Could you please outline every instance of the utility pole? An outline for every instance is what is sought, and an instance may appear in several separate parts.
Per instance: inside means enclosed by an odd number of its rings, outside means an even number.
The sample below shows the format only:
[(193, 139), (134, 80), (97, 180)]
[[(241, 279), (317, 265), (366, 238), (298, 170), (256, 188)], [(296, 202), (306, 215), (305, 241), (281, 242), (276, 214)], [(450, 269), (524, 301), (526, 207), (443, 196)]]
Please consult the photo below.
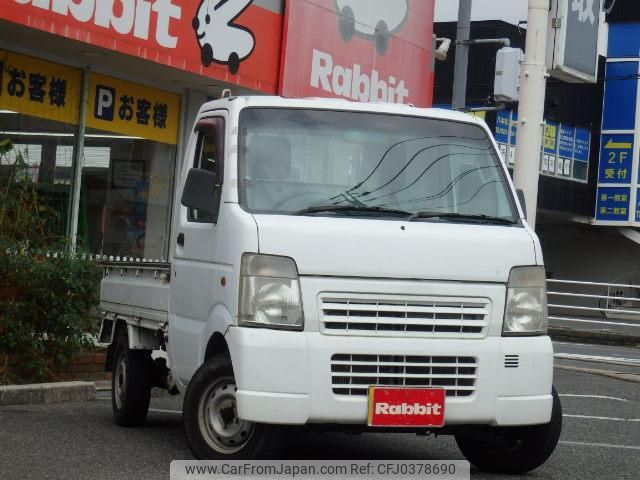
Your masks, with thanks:
[(549, 0), (528, 0), (528, 11), (525, 53), (525, 60), (521, 70), (520, 89), (520, 99), (518, 117), (517, 139), (514, 172), (514, 181), (516, 188), (523, 190), (527, 208), (527, 223), (535, 229), (538, 189), (539, 169), (543, 132), (544, 110), (546, 82), (546, 50), (549, 8)]
[(459, 0), (459, 5), (456, 40), (456, 49), (454, 71), (454, 78), (452, 106), (454, 110), (464, 110), (466, 106), (467, 77), (471, 16), (472, 0)]

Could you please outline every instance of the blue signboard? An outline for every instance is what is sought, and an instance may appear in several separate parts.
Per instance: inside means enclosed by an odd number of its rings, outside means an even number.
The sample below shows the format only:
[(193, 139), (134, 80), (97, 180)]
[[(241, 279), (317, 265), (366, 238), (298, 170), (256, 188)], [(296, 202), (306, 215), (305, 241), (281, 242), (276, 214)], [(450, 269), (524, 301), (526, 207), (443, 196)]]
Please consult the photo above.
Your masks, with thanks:
[(562, 124), (559, 129), (558, 142), (558, 149), (560, 157), (569, 158), (574, 158), (574, 144), (575, 134), (576, 128)]
[(510, 139), (511, 145), (516, 145), (517, 135), (517, 127), (518, 113), (517, 111), (513, 111), (511, 112), (510, 133)]
[(577, 127), (575, 134), (575, 138), (574, 157), (576, 161), (588, 162), (590, 154), (591, 133), (589, 129)]
[(496, 142), (505, 144), (509, 143), (510, 115), (511, 112), (508, 110), (497, 111), (495, 138)]
[(635, 22), (623, 23), (609, 23), (609, 33), (608, 56), (611, 58), (638, 58), (640, 50), (640, 24)]
[(598, 187), (597, 192), (596, 220), (601, 221), (616, 221), (625, 222), (629, 221), (630, 208), (630, 195), (631, 189), (627, 187)]
[(635, 130), (635, 125), (637, 100), (638, 86), (639, 62), (612, 62), (607, 64), (603, 120), (602, 130)]
[(633, 146), (634, 136), (629, 134), (602, 134), (601, 149), (599, 169), (599, 183), (624, 184), (632, 183)]

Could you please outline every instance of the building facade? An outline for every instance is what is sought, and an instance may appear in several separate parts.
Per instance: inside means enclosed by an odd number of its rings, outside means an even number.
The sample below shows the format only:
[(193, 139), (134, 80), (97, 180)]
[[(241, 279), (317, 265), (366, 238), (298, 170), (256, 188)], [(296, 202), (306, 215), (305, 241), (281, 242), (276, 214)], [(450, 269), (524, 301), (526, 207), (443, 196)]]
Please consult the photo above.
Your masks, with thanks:
[[(600, 56), (597, 82), (593, 84), (568, 83), (554, 78), (547, 79), (544, 137), (540, 150), (540, 172), (536, 230), (541, 240), (549, 278), (597, 282), (625, 283), (640, 270), (640, 239), (633, 214), (638, 197), (632, 197), (631, 192), (637, 191), (638, 153), (637, 142), (629, 137), (636, 135), (638, 109), (638, 57), (640, 50), (640, 4), (632, 0), (617, 0), (608, 18), (608, 57)], [(517, 105), (496, 105), (493, 99), (493, 85), (497, 45), (475, 45), (470, 49), (467, 106), (487, 109), (482, 115), (492, 130), (508, 165), (514, 166), (517, 131)], [(526, 27), (499, 21), (472, 22), (471, 39), (508, 38), (513, 47), (524, 49)], [(445, 62), (437, 62), (435, 72), (434, 105), (450, 109), (453, 79), (453, 57)], [(435, 23), (434, 29), (438, 37), (455, 38), (456, 26), (454, 22)], [(615, 163), (608, 164), (614, 146)], [(620, 126), (616, 123), (625, 122), (629, 125)]]
[(259, 94), (338, 97), (359, 101), (388, 101), (426, 106), (431, 105), (433, 1), (406, 0), (367, 9), (357, 0), (233, 0), (218, 2), (211, 0), (0, 0), (0, 146), (0, 175), (7, 173), (16, 162), (26, 165), (24, 171), (37, 186), (40, 197), (57, 215), (51, 234), (70, 238), (96, 254), (157, 260), (167, 260), (173, 192), (184, 149), (200, 105), (230, 89), (230, 95)]

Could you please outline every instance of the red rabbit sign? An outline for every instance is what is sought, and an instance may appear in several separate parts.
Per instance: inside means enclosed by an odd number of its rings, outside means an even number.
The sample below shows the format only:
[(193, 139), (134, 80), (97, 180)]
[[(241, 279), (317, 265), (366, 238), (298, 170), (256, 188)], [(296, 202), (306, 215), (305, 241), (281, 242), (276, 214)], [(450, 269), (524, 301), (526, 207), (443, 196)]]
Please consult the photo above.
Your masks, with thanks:
[(0, 18), (29, 27), (166, 65), (171, 67), (269, 93), (277, 93), (282, 27), (281, 4), (268, 0), (11, 0), (0, 0)]
[(285, 96), (340, 97), (356, 101), (410, 103), (419, 106), (430, 106), (432, 101), (432, 64), (434, 0), (291, 0), (287, 3), (280, 75), (280, 93)]

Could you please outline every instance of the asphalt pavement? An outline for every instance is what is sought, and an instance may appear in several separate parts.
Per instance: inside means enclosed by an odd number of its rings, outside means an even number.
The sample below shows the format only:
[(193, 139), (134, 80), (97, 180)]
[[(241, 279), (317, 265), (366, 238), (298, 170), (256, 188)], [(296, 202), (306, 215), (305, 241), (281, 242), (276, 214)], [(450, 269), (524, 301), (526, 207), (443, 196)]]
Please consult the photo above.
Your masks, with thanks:
[[(148, 479), (167, 478), (171, 459), (192, 459), (182, 429), (181, 396), (154, 398), (145, 428), (129, 429), (117, 427), (112, 420), (109, 394), (99, 391), (99, 399), (90, 402), (46, 405), (0, 407), (0, 479)], [(556, 358), (555, 383), (563, 404), (564, 426), (559, 447), (547, 463), (524, 478), (531, 479), (638, 479), (640, 474), (640, 383), (581, 371), (592, 369), (620, 373), (639, 372), (639, 367), (606, 363), (599, 360), (605, 358), (640, 359), (640, 350), (560, 343), (556, 345), (556, 354), (584, 355), (589, 358), (583, 360)], [(452, 437), (420, 437), (408, 434), (368, 434), (357, 436), (341, 434), (313, 434), (302, 431), (293, 435), (287, 451), (288, 459), (463, 459)], [(472, 479), (507, 478), (472, 470)]]
[(552, 327), (556, 327), (594, 333), (608, 333), (639, 337), (640, 335), (640, 321), (636, 320), (619, 319), (615, 319), (599, 317), (578, 317), (572, 320), (562, 319), (550, 319), (548, 324)]

